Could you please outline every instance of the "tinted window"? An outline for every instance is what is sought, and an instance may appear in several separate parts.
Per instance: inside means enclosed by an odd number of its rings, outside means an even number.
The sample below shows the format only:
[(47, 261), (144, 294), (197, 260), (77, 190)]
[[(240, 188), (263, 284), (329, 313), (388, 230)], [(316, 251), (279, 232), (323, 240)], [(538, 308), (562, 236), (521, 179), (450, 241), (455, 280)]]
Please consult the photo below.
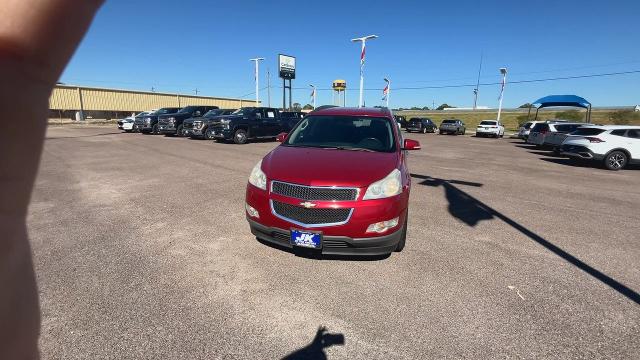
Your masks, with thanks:
[(567, 133), (573, 132), (581, 126), (583, 126), (579, 124), (574, 124), (576, 125), (556, 125), (555, 127), (558, 132)]
[(571, 133), (571, 135), (586, 136), (592, 136), (600, 134), (605, 131), (604, 129), (596, 128), (591, 128), (585, 127), (587, 128), (579, 128), (575, 131)]
[(491, 125), (495, 126), (496, 125), (496, 121), (480, 121), (482, 122), (478, 125)]
[(627, 137), (634, 138), (640, 138), (640, 130), (634, 129), (629, 129), (627, 135)]
[(443, 119), (442, 124), (455, 124), (456, 122), (456, 120), (444, 120)]
[(178, 112), (181, 113), (192, 113), (199, 109), (199, 107), (195, 106), (188, 106), (183, 108)]
[(391, 123), (386, 118), (357, 117), (353, 116), (308, 116), (297, 125), (284, 145), (291, 146), (326, 148), (332, 148), (379, 151), (384, 152), (391, 152), (395, 150), (395, 142)]
[(162, 108), (155, 112), (154, 115), (161, 115), (166, 114), (175, 113), (180, 109), (176, 108)]
[(626, 129), (618, 129), (611, 131), (612, 136), (613, 135), (620, 136), (624, 136), (626, 132)]
[(549, 131), (549, 125), (544, 123), (538, 123), (540, 124), (535, 124), (531, 130), (533, 132)]
[(528, 130), (529, 129), (531, 128), (532, 124), (531, 122), (528, 122), (524, 124), (523, 127), (523, 128)]

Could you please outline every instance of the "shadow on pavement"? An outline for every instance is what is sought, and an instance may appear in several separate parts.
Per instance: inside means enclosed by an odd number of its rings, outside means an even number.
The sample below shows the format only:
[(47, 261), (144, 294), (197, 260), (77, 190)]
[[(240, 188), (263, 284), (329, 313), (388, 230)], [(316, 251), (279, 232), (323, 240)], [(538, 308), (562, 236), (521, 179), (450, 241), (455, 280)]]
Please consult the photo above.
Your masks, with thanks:
[(45, 140), (66, 139), (81, 138), (91, 137), (94, 137), (110, 135), (122, 134), (124, 132), (117, 131), (115, 132), (105, 133), (88, 135), (72, 136), (51, 137), (45, 137)]
[(341, 346), (345, 344), (345, 338), (343, 334), (339, 333), (328, 333), (326, 327), (322, 326), (318, 328), (318, 329), (314, 338), (311, 343), (301, 349), (297, 350), (282, 358), (282, 360), (316, 360), (328, 359), (324, 349), (335, 345), (339, 345)]
[(475, 226), (479, 221), (494, 218), (498, 218), (531, 239), (563, 259), (605, 284), (634, 302), (640, 305), (640, 294), (628, 287), (589, 265), (515, 221), (465, 192), (457, 188), (454, 184), (475, 186), (478, 187), (483, 184), (462, 181), (437, 179), (429, 176), (414, 174), (410, 174), (414, 178), (424, 180), (418, 184), (429, 186), (444, 186), (446, 196), (449, 203), (449, 211), (452, 216), (464, 222), (470, 226)]

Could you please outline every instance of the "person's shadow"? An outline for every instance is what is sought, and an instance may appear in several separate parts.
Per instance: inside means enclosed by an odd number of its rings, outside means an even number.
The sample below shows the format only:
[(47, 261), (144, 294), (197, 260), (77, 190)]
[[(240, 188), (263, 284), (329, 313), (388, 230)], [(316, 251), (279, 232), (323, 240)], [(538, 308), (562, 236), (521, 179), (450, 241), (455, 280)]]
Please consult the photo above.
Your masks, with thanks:
[(328, 359), (324, 349), (334, 345), (345, 345), (345, 339), (344, 335), (339, 333), (337, 334), (327, 333), (327, 328), (323, 326), (319, 327), (313, 340), (310, 344), (283, 357), (282, 360), (301, 360), (305, 359), (316, 360)]

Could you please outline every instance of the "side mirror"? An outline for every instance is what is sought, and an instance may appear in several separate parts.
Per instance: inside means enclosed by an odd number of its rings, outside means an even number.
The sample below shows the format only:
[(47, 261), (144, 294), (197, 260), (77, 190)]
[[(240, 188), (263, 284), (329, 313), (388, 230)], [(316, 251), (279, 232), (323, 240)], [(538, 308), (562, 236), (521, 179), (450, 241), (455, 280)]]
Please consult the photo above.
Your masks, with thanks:
[(421, 146), (419, 142), (411, 139), (405, 139), (404, 142), (403, 146), (403, 150), (420, 150), (421, 148)]
[(276, 138), (276, 142), (277, 141), (281, 143), (285, 141), (288, 135), (289, 134), (285, 132), (281, 132), (283, 133), (278, 134)]

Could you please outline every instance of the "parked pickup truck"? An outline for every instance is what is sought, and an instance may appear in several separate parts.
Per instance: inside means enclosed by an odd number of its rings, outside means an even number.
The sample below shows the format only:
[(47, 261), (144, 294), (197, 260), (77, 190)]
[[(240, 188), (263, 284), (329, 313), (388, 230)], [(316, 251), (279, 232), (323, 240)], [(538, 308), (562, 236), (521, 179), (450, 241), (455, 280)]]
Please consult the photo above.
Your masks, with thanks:
[(260, 107), (244, 107), (237, 110), (230, 115), (218, 117), (213, 120), (205, 132), (205, 138), (212, 138), (218, 141), (232, 141), (237, 144), (245, 144), (251, 139), (270, 138), (274, 138), (283, 131), (279, 109), (274, 108)]
[(280, 115), (283, 128), (282, 131), (285, 132), (289, 132), (305, 115), (305, 113), (300, 111), (290, 111), (284, 112), (284, 111), (280, 113)]
[(158, 116), (166, 114), (174, 113), (180, 110), (180, 108), (169, 107), (167, 108), (162, 108), (150, 114), (148, 114), (140, 118), (136, 117), (134, 123), (134, 131), (138, 131), (145, 134), (149, 134), (150, 133), (155, 134), (159, 134), (158, 125)]
[(459, 135), (457, 134), (465, 135), (466, 127), (463, 121), (458, 119), (446, 119), (448, 120), (443, 120), (439, 128), (439, 134), (452, 134)]
[[(205, 134), (206, 130), (213, 120), (218, 117), (232, 114), (236, 109), (213, 109), (208, 112), (201, 117), (194, 117), (184, 120), (183, 125), (183, 131), (185, 136), (189, 136), (192, 138), (205, 138)], [(208, 140), (214, 140), (212, 138)]]
[(200, 117), (209, 111), (218, 108), (217, 106), (186, 106), (175, 113), (162, 115), (158, 118), (158, 128), (159, 132), (168, 136), (185, 136), (183, 126), (184, 120), (194, 117)]

